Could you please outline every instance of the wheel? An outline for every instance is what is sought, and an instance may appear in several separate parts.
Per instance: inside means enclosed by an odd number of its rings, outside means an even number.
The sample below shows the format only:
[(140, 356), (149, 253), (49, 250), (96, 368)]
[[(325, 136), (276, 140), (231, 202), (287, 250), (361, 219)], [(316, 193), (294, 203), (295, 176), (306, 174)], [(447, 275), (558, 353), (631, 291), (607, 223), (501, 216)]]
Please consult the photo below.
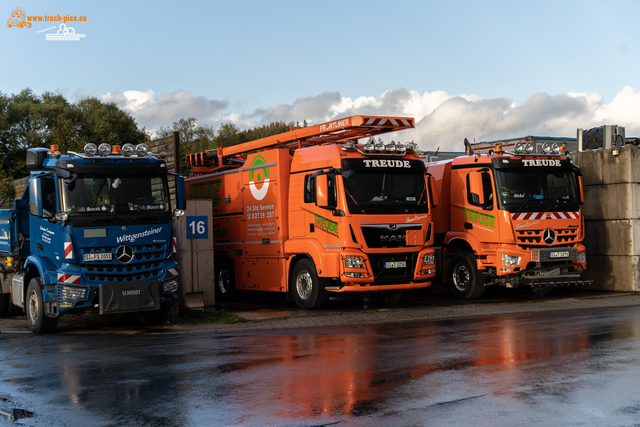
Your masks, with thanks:
[(216, 298), (222, 301), (229, 300), (235, 292), (235, 281), (233, 263), (227, 258), (221, 258), (215, 261), (215, 280)]
[(390, 305), (395, 305), (399, 303), (403, 299), (405, 295), (405, 291), (403, 290), (395, 290), (391, 291), (382, 291), (381, 294), (384, 298), (387, 304)]
[(480, 274), (477, 268), (475, 259), (468, 253), (462, 252), (455, 256), (450, 264), (448, 281), (449, 287), (454, 296), (459, 299), (478, 299), (484, 294), (485, 288)]
[(12, 303), (11, 302), (11, 294), (7, 293), (3, 293), (1, 294), (0, 295), (0, 318), (8, 317), (10, 312)]
[(38, 278), (34, 278), (30, 280), (28, 287), (26, 299), (25, 301), (27, 320), (32, 331), (37, 334), (44, 334), (54, 332), (58, 323), (58, 318), (47, 317), (44, 312), (44, 306), (42, 289)]
[(545, 286), (539, 287), (533, 286), (532, 289), (533, 293), (540, 296), (544, 296), (549, 294), (553, 291), (553, 287), (551, 286)]
[(319, 309), (325, 306), (329, 298), (329, 294), (325, 288), (329, 279), (318, 277), (313, 263), (306, 259), (302, 259), (294, 267), (291, 288), (294, 300), (300, 308), (309, 309)]

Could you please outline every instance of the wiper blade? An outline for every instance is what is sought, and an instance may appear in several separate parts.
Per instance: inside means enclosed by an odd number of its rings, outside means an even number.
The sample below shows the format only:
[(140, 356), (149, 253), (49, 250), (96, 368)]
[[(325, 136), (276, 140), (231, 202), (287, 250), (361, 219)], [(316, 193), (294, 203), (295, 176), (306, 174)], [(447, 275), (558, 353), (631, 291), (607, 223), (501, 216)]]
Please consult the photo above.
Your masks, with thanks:
[(531, 198), (527, 200), (516, 210), (516, 213), (520, 212), (525, 206), (526, 205), (529, 203), (536, 201), (538, 199)]

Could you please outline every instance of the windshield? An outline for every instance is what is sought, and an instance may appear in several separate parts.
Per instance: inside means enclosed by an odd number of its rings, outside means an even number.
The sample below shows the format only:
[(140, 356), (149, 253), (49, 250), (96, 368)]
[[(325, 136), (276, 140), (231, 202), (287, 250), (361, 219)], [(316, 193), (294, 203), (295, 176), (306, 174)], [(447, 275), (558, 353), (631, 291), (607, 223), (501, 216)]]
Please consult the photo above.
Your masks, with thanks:
[(350, 213), (354, 214), (405, 213), (423, 213), (428, 211), (428, 205), (424, 173), (399, 173), (376, 171), (368, 172), (358, 172), (347, 179), (343, 179), (347, 203)]
[(500, 201), (505, 208), (511, 212), (532, 211), (573, 211), (578, 210), (579, 206), (577, 194), (577, 188), (572, 170), (545, 170), (527, 171), (518, 169), (509, 171), (496, 171), (496, 183)]
[(98, 212), (122, 213), (143, 211), (153, 213), (169, 213), (169, 194), (165, 178), (158, 176), (122, 175), (100, 175), (84, 176), (80, 175), (71, 183), (62, 182), (62, 211), (71, 214)]

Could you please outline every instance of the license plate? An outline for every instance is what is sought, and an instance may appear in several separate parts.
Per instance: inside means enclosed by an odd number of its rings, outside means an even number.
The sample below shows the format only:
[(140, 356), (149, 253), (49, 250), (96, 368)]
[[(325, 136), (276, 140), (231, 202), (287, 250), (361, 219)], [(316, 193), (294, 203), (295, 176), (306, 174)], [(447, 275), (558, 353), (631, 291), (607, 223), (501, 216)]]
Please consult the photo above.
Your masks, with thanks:
[(549, 254), (549, 258), (568, 258), (569, 256), (569, 251), (558, 251), (556, 252), (550, 252)]
[(384, 268), (387, 269), (402, 268), (406, 268), (406, 261), (400, 261), (396, 262), (385, 262), (384, 264)]
[(89, 254), (84, 254), (83, 257), (83, 261), (111, 261), (112, 259), (112, 253), (91, 253)]

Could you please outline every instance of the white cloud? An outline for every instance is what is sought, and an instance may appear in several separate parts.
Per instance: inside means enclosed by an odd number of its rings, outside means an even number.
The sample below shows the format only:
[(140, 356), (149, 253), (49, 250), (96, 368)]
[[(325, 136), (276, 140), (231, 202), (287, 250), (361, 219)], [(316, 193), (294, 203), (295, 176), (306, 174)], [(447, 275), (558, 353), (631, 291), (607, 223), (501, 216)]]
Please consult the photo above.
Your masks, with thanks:
[(486, 141), (531, 135), (544, 136), (575, 137), (577, 128), (589, 128), (606, 124), (626, 126), (626, 135), (640, 135), (640, 92), (628, 86), (622, 89), (611, 102), (607, 103), (600, 95), (591, 93), (573, 93), (554, 95), (538, 92), (519, 104), (508, 98), (485, 99), (473, 94), (452, 95), (441, 91), (420, 93), (402, 88), (387, 91), (378, 96), (363, 96), (353, 99), (341, 96), (339, 92), (328, 92), (296, 99), (293, 103), (261, 108), (245, 114), (234, 112), (227, 101), (211, 100), (182, 91), (157, 95), (152, 91), (126, 91), (102, 96), (103, 101), (115, 102), (135, 117), (140, 125), (152, 131), (182, 118), (194, 117), (201, 122), (217, 125), (224, 122), (231, 122), (242, 128), (250, 128), (274, 121), (320, 123), (352, 115), (410, 116), (416, 118), (416, 129), (388, 135), (388, 139), (413, 140), (424, 150), (462, 151), (464, 139)]
[(168, 126), (182, 118), (194, 117), (202, 121), (211, 121), (216, 114), (227, 107), (228, 102), (219, 100), (209, 100), (202, 96), (193, 96), (190, 92), (180, 91), (169, 93), (164, 93), (158, 96), (151, 90), (144, 91), (131, 90), (123, 92), (107, 93), (100, 98), (104, 102), (114, 102), (122, 109), (132, 114), (136, 119), (138, 125), (143, 126), (153, 133), (163, 126)]

